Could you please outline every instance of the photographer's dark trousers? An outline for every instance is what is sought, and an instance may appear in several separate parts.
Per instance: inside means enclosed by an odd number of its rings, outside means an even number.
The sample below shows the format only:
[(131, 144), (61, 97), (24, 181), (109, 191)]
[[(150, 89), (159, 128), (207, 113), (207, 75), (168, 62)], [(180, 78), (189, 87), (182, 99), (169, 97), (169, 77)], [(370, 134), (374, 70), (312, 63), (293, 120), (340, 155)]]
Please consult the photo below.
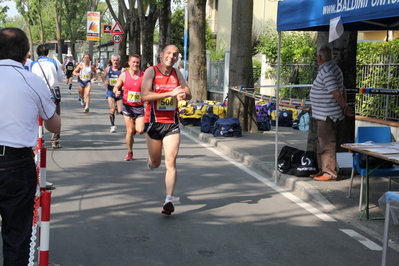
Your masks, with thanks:
[(37, 176), (35, 164), (33, 157), (23, 157), (10, 155), (0, 156), (0, 214), (2, 219), (1, 232), (3, 240), (3, 246), (4, 266), (25, 266), (28, 264), (29, 256), (30, 241), (32, 230), (32, 226), (35, 194), (37, 181)]

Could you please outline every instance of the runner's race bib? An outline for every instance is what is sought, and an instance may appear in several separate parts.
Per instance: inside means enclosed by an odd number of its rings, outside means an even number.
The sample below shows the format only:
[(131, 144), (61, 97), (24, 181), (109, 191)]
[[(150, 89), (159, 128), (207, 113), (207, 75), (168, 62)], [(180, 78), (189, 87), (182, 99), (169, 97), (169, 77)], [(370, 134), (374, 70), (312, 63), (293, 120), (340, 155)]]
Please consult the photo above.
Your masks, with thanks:
[(162, 111), (172, 111), (176, 110), (176, 106), (177, 106), (176, 102), (176, 98), (174, 98), (168, 97), (157, 101), (157, 110)]
[(141, 93), (139, 92), (135, 92), (129, 91), (128, 93), (127, 100), (128, 102), (133, 103), (137, 103), (141, 102)]

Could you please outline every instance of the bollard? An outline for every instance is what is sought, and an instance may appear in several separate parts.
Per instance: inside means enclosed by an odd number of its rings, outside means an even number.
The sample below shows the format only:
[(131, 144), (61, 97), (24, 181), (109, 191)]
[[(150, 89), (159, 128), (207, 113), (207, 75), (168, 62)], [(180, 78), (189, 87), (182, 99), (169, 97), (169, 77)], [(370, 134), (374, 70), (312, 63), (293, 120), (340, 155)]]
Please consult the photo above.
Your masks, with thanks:
[(41, 197), (41, 211), (40, 232), (40, 236), (39, 259), (39, 266), (48, 266), (49, 262), (49, 250), (50, 228), (50, 216), (51, 196), (51, 192), (49, 191), (43, 191)]
[(47, 149), (43, 147), (42, 147), (40, 151), (40, 172), (39, 177), (40, 187), (41, 191), (47, 190), (46, 189), (46, 162), (47, 154), (46, 156), (47, 150)]

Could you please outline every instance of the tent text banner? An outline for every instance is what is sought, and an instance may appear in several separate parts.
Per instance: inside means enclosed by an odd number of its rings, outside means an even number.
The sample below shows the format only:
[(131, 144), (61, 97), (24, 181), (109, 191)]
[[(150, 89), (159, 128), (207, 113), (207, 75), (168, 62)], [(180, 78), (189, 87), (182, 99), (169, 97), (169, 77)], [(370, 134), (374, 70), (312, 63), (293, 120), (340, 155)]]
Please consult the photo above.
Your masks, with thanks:
[(378, 0), (319, 0), (315, 1), (309, 0), (288, 0), (278, 2), (277, 31), (329, 31), (330, 20), (340, 15), (345, 31), (384, 30), (399, 30), (399, 21), (398, 17), (399, 11), (399, 1), (393, 0), (388, 0), (384, 1)]

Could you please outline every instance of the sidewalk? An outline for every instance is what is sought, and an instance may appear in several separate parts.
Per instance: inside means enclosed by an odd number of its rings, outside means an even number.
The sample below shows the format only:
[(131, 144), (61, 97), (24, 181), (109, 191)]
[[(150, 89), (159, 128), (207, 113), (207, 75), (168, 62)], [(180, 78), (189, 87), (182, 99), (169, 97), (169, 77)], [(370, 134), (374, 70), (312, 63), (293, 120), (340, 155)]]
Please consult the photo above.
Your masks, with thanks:
[[(344, 221), (355, 226), (375, 238), (381, 244), (383, 238), (384, 220), (371, 218), (382, 217), (383, 215), (378, 205), (378, 200), (388, 189), (388, 178), (370, 178), (370, 216), (371, 220), (359, 220), (360, 213), (359, 206), (360, 176), (354, 178), (351, 198), (347, 198), (348, 190), (350, 182), (350, 169), (346, 169), (345, 173), (349, 175), (340, 175), (337, 181), (316, 181), (309, 177), (297, 177), (278, 173), (278, 184), (300, 196), (311, 201), (316, 204), (316, 207), (325, 212), (335, 215)], [(199, 126), (184, 126), (183, 131), (192, 135), (202, 141), (215, 147), (224, 153), (233, 157), (247, 166), (263, 175), (274, 182), (275, 178), (274, 173), (275, 165), (275, 131), (270, 131), (262, 133), (253, 133), (243, 132), (242, 138), (231, 138), (215, 137), (211, 134), (201, 132)], [(279, 127), (279, 135), (278, 154), (282, 147), (286, 145), (305, 150), (307, 145), (307, 132), (296, 130), (286, 127)], [(389, 235), (391, 240), (390, 246), (399, 252), (399, 227), (391, 224)], [(399, 184), (394, 178), (391, 183), (391, 191), (399, 191)]]

